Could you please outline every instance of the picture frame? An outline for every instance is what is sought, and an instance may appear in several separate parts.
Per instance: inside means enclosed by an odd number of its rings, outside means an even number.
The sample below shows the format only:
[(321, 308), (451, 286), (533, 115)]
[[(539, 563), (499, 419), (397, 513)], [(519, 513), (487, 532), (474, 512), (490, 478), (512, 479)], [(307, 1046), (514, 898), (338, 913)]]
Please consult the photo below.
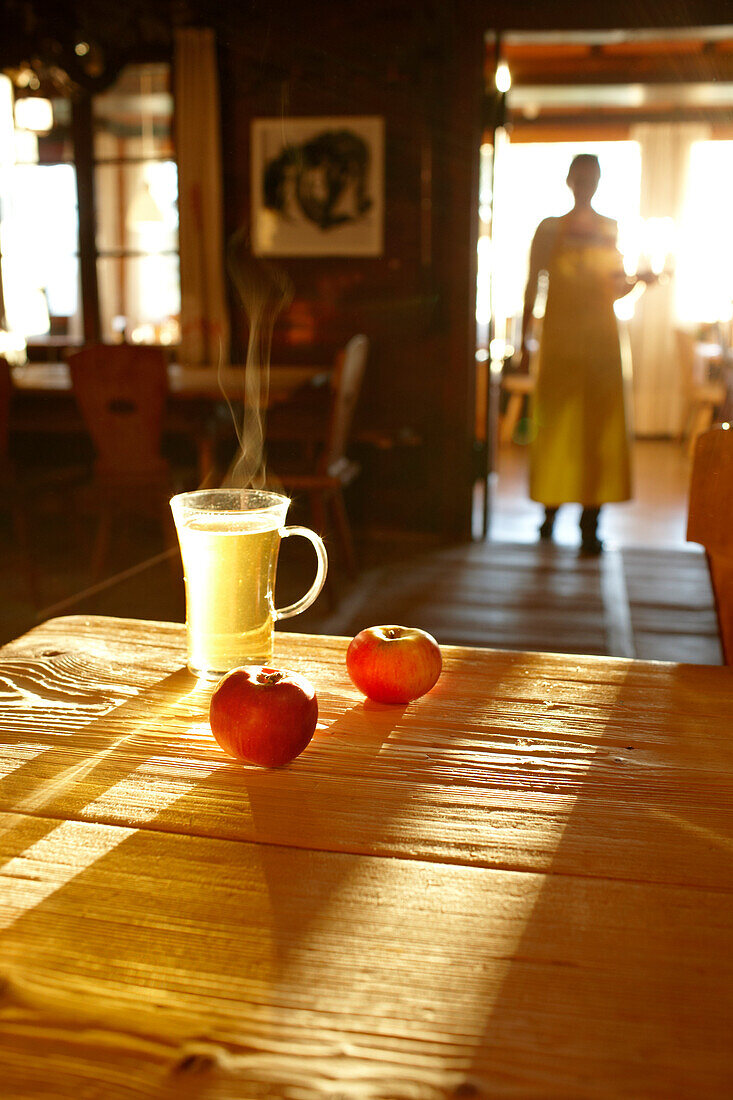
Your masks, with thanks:
[(384, 191), (384, 119), (376, 116), (328, 116), (316, 117), (253, 119), (251, 127), (252, 250), (256, 256), (307, 257), (330, 256), (380, 256), (383, 252)]

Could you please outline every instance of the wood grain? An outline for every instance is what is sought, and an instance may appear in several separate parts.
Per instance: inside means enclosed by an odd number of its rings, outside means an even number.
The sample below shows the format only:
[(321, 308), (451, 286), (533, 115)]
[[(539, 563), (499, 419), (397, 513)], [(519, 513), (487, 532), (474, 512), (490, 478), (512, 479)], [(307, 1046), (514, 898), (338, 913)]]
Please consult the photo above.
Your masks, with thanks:
[[(273, 772), (230, 763), (213, 740), (206, 719), (211, 686), (200, 685), (181, 667), (183, 630), (180, 626), (70, 617), (56, 621), (6, 649), (7, 654), (33, 653), (37, 661), (13, 659), (14, 690), (2, 698), (8, 728), (0, 766), (9, 774), (0, 788), (0, 811), (17, 809), (65, 818), (324, 849), (540, 871), (595, 873), (621, 878), (679, 882), (680, 869), (701, 885), (716, 881), (717, 854), (699, 838), (716, 827), (718, 807), (730, 798), (733, 755), (729, 713), (731, 677), (727, 670), (444, 647), (445, 670), (435, 691), (404, 709), (366, 703), (344, 674), (345, 640), (282, 634), (277, 639), (278, 661), (311, 677), (319, 696), (320, 726), (309, 749), (287, 769)], [(678, 822), (681, 790), (685, 792), (683, 819)]]
[(344, 675), (346, 639), (278, 634), (277, 661), (309, 675), (318, 690), (321, 724), (309, 749), (287, 769), (266, 771), (229, 763), (213, 740), (205, 718), (210, 690), (185, 673), (183, 628), (176, 624), (75, 617), (53, 620), (1, 650), (2, 738), (0, 754), (0, 1054), (9, 1100), (79, 1097), (373, 1098), (506, 1097), (720, 1097), (733, 1089), (730, 1046), (733, 813), (732, 671), (723, 668), (444, 647), (445, 670), (434, 692), (405, 708), (366, 704)]
[[(20, 821), (11, 814), (3, 822), (3, 996), (2, 1019), (6, 1096), (20, 1096), (31, 1081), (34, 1097), (70, 1095), (94, 1074), (90, 1096), (168, 1096), (191, 1076), (194, 1095), (231, 1096), (438, 1098), (448, 1096), (723, 1096), (733, 1083), (728, 1047), (733, 978), (729, 942), (730, 894), (679, 887), (631, 885), (571, 876), (546, 880), (542, 876), (151, 833), (76, 822), (67, 827), (48, 820)], [(17, 830), (28, 847), (15, 857)], [(41, 825), (51, 831), (28, 845)]]

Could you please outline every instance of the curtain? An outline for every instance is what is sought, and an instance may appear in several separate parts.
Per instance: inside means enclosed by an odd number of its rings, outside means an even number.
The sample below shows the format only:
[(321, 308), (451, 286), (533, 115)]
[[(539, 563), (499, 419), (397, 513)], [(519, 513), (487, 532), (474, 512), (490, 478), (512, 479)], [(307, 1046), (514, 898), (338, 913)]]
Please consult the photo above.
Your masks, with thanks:
[(220, 106), (214, 32), (207, 28), (185, 28), (176, 30), (174, 76), (176, 134), (179, 180), (179, 230), (181, 297), (181, 363), (215, 365), (229, 359), (229, 321), (226, 302), (223, 249), (222, 180), (220, 131)]
[[(674, 279), (649, 288), (638, 303), (634, 318), (630, 325), (630, 336), (634, 373), (634, 422), (637, 435), (679, 435), (684, 415), (684, 373), (678, 358), (675, 335)], [(641, 198), (640, 213), (642, 218), (671, 218), (676, 226), (680, 225), (687, 186), (691, 144), (709, 137), (709, 128), (699, 123), (649, 123), (633, 127), (629, 136), (641, 146)]]

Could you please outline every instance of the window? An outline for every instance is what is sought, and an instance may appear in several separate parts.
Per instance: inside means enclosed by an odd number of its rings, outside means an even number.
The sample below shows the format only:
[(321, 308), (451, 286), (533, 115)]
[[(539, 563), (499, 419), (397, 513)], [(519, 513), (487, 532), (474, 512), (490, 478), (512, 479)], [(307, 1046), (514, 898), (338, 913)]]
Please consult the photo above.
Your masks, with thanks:
[(733, 317), (733, 208), (731, 204), (731, 180), (733, 176), (733, 140), (708, 140), (693, 142), (690, 152), (689, 172), (676, 252), (675, 303), (678, 320), (684, 324), (726, 322)]
[(173, 103), (169, 88), (170, 67), (164, 64), (128, 66), (111, 89), (93, 100), (94, 179), (97, 211), (96, 239), (98, 288), (102, 338), (109, 343), (123, 334), (128, 341), (144, 343), (177, 343), (180, 300), (178, 253), (177, 169), (174, 159), (171, 128)]
[(82, 341), (82, 327), (79, 294), (78, 224), (76, 179), (71, 134), (71, 105), (69, 100), (53, 99), (51, 129), (42, 134), (14, 126), (12, 84), (6, 76), (0, 76), (0, 164), (0, 249), (2, 256), (2, 281), (6, 323), (9, 330), (28, 341), (51, 343), (56, 339), (72, 343)]
[[(91, 100), (91, 142), (79, 141), (80, 126), (70, 99), (53, 98), (50, 128), (38, 133), (24, 127), (20, 110), (13, 122), (13, 89), (8, 77), (0, 77), (0, 254), (6, 326), (34, 346), (74, 345), (92, 337), (112, 342), (123, 339), (142, 343), (177, 344), (179, 337), (180, 294), (178, 253), (177, 173), (172, 140), (173, 103), (170, 88), (170, 66), (165, 63), (126, 66), (113, 86)], [(80, 222), (95, 226), (82, 243), (90, 255), (79, 255)], [(83, 209), (92, 202), (94, 211)]]

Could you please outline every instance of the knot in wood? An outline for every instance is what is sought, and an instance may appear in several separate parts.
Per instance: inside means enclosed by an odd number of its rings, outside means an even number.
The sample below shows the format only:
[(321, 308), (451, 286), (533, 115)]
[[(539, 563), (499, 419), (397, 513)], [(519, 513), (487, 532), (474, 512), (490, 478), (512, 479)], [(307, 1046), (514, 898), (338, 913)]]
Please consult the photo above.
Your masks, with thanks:
[(173, 1073), (200, 1074), (210, 1071), (215, 1065), (215, 1060), (210, 1054), (202, 1053), (190, 1053), (182, 1058), (174, 1067)]
[(454, 1100), (473, 1100), (481, 1095), (480, 1089), (469, 1080), (458, 1085), (454, 1090), (452, 1094)]

